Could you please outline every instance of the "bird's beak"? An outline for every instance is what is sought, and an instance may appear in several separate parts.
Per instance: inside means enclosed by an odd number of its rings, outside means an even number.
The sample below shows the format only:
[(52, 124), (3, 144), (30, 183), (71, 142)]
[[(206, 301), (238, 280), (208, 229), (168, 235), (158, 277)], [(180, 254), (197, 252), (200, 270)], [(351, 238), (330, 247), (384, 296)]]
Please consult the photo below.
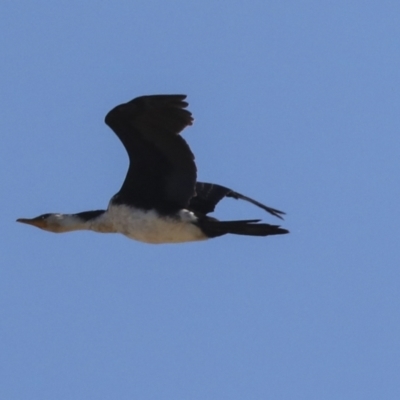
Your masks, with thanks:
[(45, 224), (45, 221), (36, 219), (37, 218), (29, 219), (24, 218), (20, 218), (15, 221), (18, 222), (23, 223), (38, 227), (39, 228), (43, 228)]

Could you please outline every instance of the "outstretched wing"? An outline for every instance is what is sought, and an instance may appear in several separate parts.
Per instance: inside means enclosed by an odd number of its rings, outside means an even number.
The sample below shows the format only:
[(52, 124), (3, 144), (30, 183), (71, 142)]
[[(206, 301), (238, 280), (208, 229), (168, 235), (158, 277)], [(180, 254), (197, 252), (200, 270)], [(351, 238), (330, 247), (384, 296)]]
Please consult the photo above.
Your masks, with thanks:
[(108, 113), (105, 119), (106, 124), (115, 132), (125, 147), (130, 159), (130, 165), (124, 182), (120, 190), (112, 200), (117, 203), (128, 204), (144, 209), (156, 209), (162, 213), (171, 213), (183, 208), (187, 208), (191, 197), (195, 194), (196, 172), (194, 156), (186, 142), (179, 134), (185, 127), (193, 123), (192, 114), (185, 108), (189, 105), (184, 100), (186, 95), (154, 95), (139, 97), (116, 107)]
[(241, 199), (249, 202), (263, 209), (269, 213), (283, 220), (282, 215), (286, 214), (283, 212), (267, 206), (255, 200), (220, 185), (207, 183), (197, 182), (196, 185), (196, 196), (191, 199), (189, 207), (190, 211), (206, 214), (214, 211), (215, 207), (219, 201), (225, 197), (230, 197), (236, 199)]

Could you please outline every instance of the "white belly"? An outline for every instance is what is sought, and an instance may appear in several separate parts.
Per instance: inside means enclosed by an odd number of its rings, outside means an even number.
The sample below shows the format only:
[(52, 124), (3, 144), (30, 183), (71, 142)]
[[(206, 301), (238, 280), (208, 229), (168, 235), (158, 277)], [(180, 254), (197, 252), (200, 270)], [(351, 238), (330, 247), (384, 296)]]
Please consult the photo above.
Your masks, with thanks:
[(177, 217), (161, 217), (154, 211), (146, 211), (122, 205), (110, 205), (107, 211), (107, 218), (109, 223), (111, 223), (115, 231), (123, 234), (130, 238), (143, 242), (155, 244), (168, 243), (177, 243), (204, 240), (208, 238), (204, 234), (197, 226), (192, 223), (198, 219), (193, 213), (182, 209)]

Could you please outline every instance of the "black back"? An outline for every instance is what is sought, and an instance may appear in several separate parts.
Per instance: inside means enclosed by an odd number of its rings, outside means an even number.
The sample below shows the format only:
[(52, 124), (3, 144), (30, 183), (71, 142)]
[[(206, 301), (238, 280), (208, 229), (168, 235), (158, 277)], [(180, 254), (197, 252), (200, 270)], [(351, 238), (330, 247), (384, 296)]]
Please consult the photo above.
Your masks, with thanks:
[(113, 198), (113, 202), (121, 204), (128, 204), (144, 209), (155, 209), (162, 213), (169, 214), (188, 207), (191, 197), (195, 194), (196, 174), (196, 168), (193, 155), (188, 145), (179, 134), (186, 126), (192, 125), (193, 119), (191, 113), (184, 109), (189, 105), (184, 100), (186, 95), (155, 95), (138, 97), (127, 103), (119, 105), (109, 112), (105, 119), (106, 124), (116, 133), (126, 149), (130, 160), (130, 165), (124, 182), (120, 190)]

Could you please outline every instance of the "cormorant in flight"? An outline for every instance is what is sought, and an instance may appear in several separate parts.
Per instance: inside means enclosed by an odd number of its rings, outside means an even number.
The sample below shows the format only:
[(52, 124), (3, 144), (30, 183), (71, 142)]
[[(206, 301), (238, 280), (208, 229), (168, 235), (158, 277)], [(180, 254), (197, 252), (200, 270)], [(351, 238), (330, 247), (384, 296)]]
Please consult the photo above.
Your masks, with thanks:
[(18, 222), (26, 223), (51, 232), (66, 232), (76, 230), (91, 230), (103, 233), (120, 233), (136, 240), (148, 243), (176, 243), (203, 240), (229, 234), (260, 236), (284, 234), (289, 232), (276, 225), (260, 223), (258, 219), (245, 220), (223, 221), (207, 216), (222, 198), (227, 197), (245, 200), (280, 218), (283, 212), (269, 207), (220, 185), (197, 182), (197, 171), (192, 152), (180, 134), (183, 129), (193, 123), (192, 115), (187, 109), (186, 95), (153, 95), (139, 97), (116, 107), (106, 115), (105, 122), (116, 134), (124, 146), (129, 156), (130, 164), (125, 180), (120, 190), (110, 201), (107, 210), (86, 211), (75, 214), (44, 214), (32, 219), (20, 218)]

